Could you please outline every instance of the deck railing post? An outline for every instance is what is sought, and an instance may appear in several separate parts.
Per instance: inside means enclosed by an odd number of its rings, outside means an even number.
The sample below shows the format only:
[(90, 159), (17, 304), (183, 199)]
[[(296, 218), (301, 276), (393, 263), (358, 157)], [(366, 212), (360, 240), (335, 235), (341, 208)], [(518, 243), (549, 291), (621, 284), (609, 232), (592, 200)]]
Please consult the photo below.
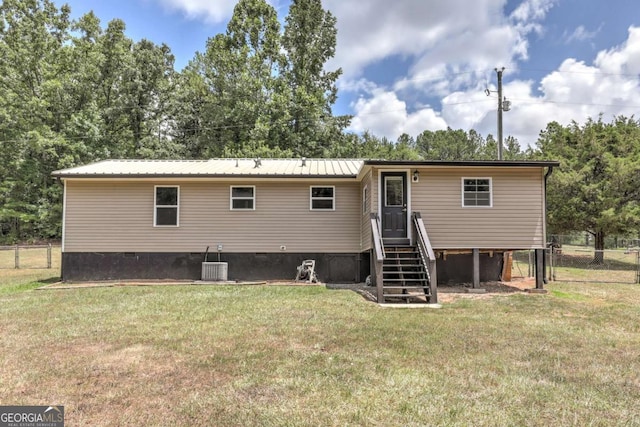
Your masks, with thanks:
[(19, 269), (20, 268), (19, 253), (19, 247), (16, 243), (15, 250), (15, 269)]
[(378, 303), (384, 303), (383, 280), (383, 264), (385, 256), (384, 247), (381, 232), (379, 218), (377, 213), (370, 213), (370, 220), (372, 232), (373, 248), (373, 252), (375, 256), (373, 260), (374, 270), (374, 278), (377, 291), (377, 299)]

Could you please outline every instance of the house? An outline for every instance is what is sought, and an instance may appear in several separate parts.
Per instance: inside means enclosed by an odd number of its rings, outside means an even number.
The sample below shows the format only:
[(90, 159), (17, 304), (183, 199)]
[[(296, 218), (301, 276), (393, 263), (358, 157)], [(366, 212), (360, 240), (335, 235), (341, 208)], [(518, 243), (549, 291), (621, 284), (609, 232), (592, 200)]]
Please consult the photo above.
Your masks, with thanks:
[(325, 282), (361, 282), (369, 276), (378, 286), (379, 299), (393, 299), (393, 295), (408, 295), (417, 288), (435, 302), (437, 284), (498, 280), (504, 253), (513, 250), (538, 250), (538, 284), (542, 286), (542, 250), (545, 245), (545, 181), (558, 161), (404, 161), (397, 160), (297, 159), (226, 159), (165, 161), (161, 160), (109, 160), (53, 172), (64, 184), (62, 255), (62, 279), (67, 281), (121, 279), (200, 279), (202, 259), (227, 262), (229, 280), (292, 279), (301, 261), (314, 258), (319, 279)]

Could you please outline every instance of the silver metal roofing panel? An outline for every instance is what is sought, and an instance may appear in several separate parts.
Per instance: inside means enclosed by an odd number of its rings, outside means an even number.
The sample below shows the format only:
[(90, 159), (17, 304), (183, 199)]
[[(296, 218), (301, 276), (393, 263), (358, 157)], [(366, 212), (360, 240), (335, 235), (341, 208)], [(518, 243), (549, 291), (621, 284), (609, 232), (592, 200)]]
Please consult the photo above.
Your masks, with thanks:
[(66, 177), (121, 177), (189, 176), (214, 177), (237, 176), (311, 177), (316, 176), (355, 177), (363, 166), (364, 160), (325, 159), (292, 159), (212, 159), (208, 160), (108, 160), (53, 172), (53, 176)]

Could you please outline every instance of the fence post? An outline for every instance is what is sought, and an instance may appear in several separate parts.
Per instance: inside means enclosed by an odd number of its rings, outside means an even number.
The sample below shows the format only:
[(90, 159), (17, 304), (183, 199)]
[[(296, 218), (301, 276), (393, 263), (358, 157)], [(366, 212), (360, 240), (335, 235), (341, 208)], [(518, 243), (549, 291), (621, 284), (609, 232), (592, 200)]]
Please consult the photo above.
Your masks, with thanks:
[(52, 246), (50, 242), (47, 247), (47, 268), (50, 269), (52, 268)]
[(636, 253), (636, 258), (637, 258), (636, 262), (637, 272), (636, 283), (639, 284), (640, 284), (640, 251), (639, 249)]
[(15, 269), (19, 269), (20, 268), (19, 257), (19, 247), (16, 243), (15, 250)]
[(544, 263), (545, 249), (535, 249), (535, 254), (534, 258), (535, 262), (535, 275), (536, 289), (542, 290), (543, 289), (545, 273), (544, 268)]

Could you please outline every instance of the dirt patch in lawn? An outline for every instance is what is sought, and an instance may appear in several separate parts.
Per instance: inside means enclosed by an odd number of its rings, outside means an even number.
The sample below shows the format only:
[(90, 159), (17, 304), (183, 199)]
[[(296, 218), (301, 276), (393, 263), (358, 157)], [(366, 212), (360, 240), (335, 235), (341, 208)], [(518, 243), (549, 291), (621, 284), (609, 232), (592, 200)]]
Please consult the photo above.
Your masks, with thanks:
[(438, 299), (440, 303), (447, 303), (462, 299), (485, 299), (517, 293), (527, 293), (527, 289), (535, 289), (535, 278), (514, 278), (514, 280), (507, 282), (494, 281), (481, 283), (479, 289), (483, 289), (485, 293), (469, 293), (473, 286), (470, 284), (464, 284), (452, 286), (448, 286), (442, 285), (438, 287)]
[(324, 286), (324, 284), (319, 282), (294, 281), (282, 280), (254, 281), (218, 281), (186, 280), (160, 279), (151, 279), (147, 280), (120, 280), (98, 281), (64, 282), (56, 282), (37, 288), (37, 290), (70, 289), (96, 288), (103, 287), (147, 286), (185, 286), (196, 285), (219, 286), (245, 286), (258, 285), (281, 286)]
[[(518, 293), (527, 293), (527, 289), (535, 289), (535, 278), (528, 278), (516, 277), (513, 281), (507, 282), (494, 281), (481, 283), (480, 288), (486, 292), (482, 293), (471, 293), (472, 284), (448, 285), (442, 285), (438, 287), (438, 303), (448, 303), (463, 299), (486, 299)], [(326, 284), (327, 288), (332, 289), (349, 289), (360, 294), (369, 301), (376, 302), (376, 288), (373, 286), (367, 286), (363, 283), (358, 283), (354, 284)]]

